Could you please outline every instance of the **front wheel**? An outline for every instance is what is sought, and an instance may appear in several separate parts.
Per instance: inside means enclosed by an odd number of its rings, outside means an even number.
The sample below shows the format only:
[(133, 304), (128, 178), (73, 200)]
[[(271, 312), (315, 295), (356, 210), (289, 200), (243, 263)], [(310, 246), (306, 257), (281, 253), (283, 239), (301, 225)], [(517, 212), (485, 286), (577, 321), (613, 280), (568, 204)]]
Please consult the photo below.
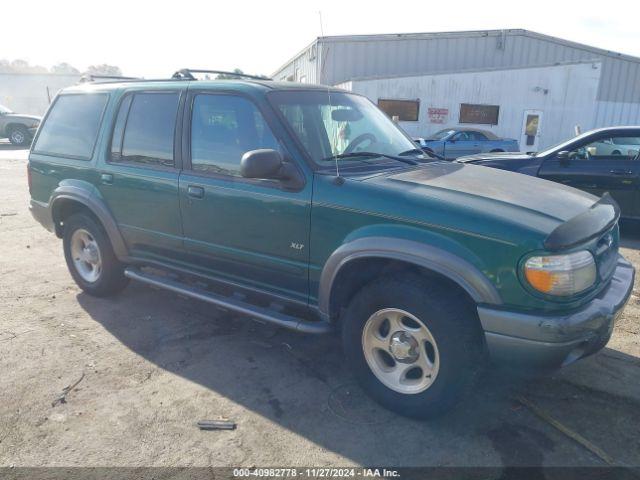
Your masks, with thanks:
[(68, 268), (73, 278), (79, 287), (89, 294), (100, 297), (114, 294), (125, 288), (128, 282), (128, 278), (124, 276), (124, 266), (119, 262), (114, 253), (108, 236), (100, 224), (91, 216), (84, 214), (74, 214), (64, 221), (65, 227), (63, 241), (64, 254)]
[(484, 364), (484, 351), (481, 331), (473, 306), (456, 289), (434, 284), (421, 276), (407, 274), (403, 276), (381, 278), (364, 287), (353, 299), (346, 310), (343, 325), (343, 346), (347, 360), (365, 391), (383, 406), (402, 415), (422, 419), (440, 415), (454, 406), (462, 397)]

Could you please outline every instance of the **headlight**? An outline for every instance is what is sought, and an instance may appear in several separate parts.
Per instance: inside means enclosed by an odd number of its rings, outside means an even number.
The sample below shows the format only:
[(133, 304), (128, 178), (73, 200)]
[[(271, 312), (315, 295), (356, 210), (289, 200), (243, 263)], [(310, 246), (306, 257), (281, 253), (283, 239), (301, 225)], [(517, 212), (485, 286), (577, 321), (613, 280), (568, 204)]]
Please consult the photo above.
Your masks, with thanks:
[(595, 283), (596, 277), (596, 267), (594, 259), (591, 253), (587, 251), (580, 251), (565, 255), (537, 256), (529, 258), (524, 265), (524, 275), (529, 284), (535, 289), (546, 294), (560, 296), (571, 296), (587, 289)]

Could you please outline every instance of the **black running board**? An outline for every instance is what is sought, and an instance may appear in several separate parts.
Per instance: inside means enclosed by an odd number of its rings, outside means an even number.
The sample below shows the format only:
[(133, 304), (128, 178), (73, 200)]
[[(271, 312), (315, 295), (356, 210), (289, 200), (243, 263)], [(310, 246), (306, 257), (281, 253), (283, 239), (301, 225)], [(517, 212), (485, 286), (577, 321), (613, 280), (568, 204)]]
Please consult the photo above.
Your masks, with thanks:
[(133, 267), (127, 267), (124, 273), (126, 277), (193, 298), (264, 321), (281, 327), (306, 333), (321, 334), (330, 332), (333, 328), (327, 321), (306, 321), (281, 313), (246, 303), (234, 298), (227, 297), (160, 276), (145, 272)]

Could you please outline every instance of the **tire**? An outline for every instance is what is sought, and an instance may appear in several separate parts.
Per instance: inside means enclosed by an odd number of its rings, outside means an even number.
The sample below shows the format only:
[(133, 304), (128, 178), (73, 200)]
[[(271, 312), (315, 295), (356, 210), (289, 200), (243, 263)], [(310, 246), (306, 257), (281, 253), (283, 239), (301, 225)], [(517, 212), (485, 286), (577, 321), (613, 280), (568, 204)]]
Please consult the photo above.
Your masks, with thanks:
[(612, 153), (612, 155), (621, 155), (621, 151), (618, 150), (614, 150)]
[(102, 226), (90, 215), (81, 213), (72, 215), (64, 221), (64, 227), (63, 245), (66, 262), (71, 275), (78, 286), (84, 291), (92, 296), (103, 297), (116, 294), (127, 286), (128, 278), (124, 276), (124, 266), (116, 257), (108, 237)]
[(504, 150), (500, 149), (494, 149), (489, 152), (491, 153), (504, 153)]
[[(342, 327), (342, 338), (345, 355), (363, 389), (375, 400), (386, 408), (404, 416), (421, 419), (438, 416), (455, 406), (471, 386), (483, 367), (486, 357), (482, 333), (474, 306), (457, 291), (433, 283), (418, 275), (406, 274), (402, 276), (384, 277), (374, 281), (361, 289), (347, 307)], [(389, 382), (389, 374), (383, 371), (386, 367), (392, 373), (397, 367), (405, 370), (405, 378), (400, 382), (391, 379), (392, 388), (382, 380)], [(391, 322), (388, 318), (382, 321), (381, 327), (375, 327), (382, 317), (390, 317), (400, 315), (401, 329), (385, 328), (385, 322)], [(386, 350), (371, 348), (371, 332), (375, 332), (376, 336)], [(425, 333), (430, 337), (427, 341), (418, 343), (416, 339), (425, 338)], [(414, 345), (407, 353), (406, 345)], [(411, 362), (417, 353), (417, 361)], [(403, 334), (411, 333), (410, 338)], [(390, 347), (392, 340), (395, 346)]]
[(9, 140), (11, 144), (18, 146), (24, 146), (29, 144), (30, 138), (27, 130), (24, 126), (18, 125), (19, 126), (12, 127), (9, 133)]

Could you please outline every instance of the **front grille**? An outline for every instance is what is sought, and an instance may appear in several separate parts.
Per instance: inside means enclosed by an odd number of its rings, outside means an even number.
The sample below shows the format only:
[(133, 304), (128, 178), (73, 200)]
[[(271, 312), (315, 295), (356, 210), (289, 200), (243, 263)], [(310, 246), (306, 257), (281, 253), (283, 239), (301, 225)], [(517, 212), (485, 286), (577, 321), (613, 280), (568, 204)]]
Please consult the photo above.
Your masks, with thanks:
[(619, 245), (619, 234), (618, 225), (616, 225), (605, 233), (598, 239), (594, 252), (595, 259), (598, 266), (598, 270), (601, 280), (605, 281), (611, 278), (615, 269), (617, 261), (617, 256)]

